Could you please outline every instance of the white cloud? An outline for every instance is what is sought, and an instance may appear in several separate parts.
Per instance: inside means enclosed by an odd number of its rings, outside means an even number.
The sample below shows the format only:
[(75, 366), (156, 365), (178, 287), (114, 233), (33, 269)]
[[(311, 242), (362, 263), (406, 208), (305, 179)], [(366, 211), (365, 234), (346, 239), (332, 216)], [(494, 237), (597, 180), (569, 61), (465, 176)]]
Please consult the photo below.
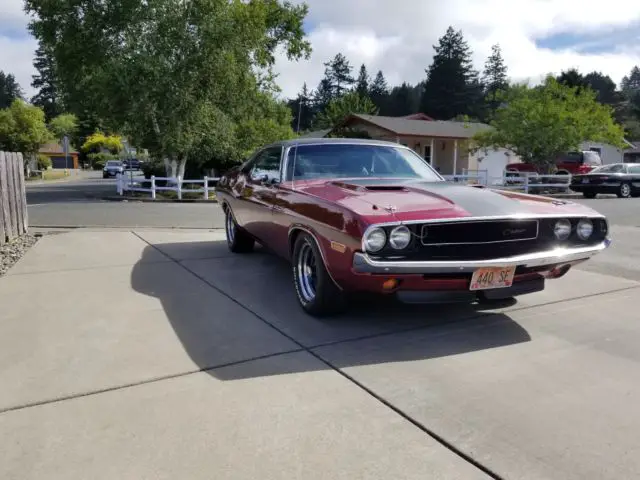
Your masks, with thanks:
[(32, 75), (38, 73), (33, 66), (33, 59), (35, 51), (37, 47), (37, 42), (33, 37), (25, 35), (20, 37), (7, 37), (0, 35), (0, 69), (7, 74), (13, 74), (20, 85), (27, 99), (34, 95), (36, 91), (31, 87)]
[(606, 2), (590, 0), (566, 0), (450, 0), (446, 2), (417, 0), (306, 0), (310, 7), (309, 21), (313, 25), (310, 37), (314, 51), (310, 60), (292, 63), (280, 58), (277, 65), (284, 96), (295, 96), (305, 80), (310, 88), (316, 87), (324, 71), (323, 63), (341, 51), (347, 56), (356, 70), (364, 62), (372, 74), (380, 68), (391, 84), (407, 81), (413, 83), (422, 80), (433, 55), (433, 46), (449, 25), (462, 30), (474, 53), (473, 58), (475, 67), (481, 70), (493, 44), (500, 43), (510, 76), (517, 80), (539, 80), (543, 75), (573, 67), (585, 72), (597, 70), (609, 75), (617, 82), (635, 65), (640, 63), (640, 49), (630, 42), (618, 45), (609, 53), (580, 53), (577, 49), (553, 50), (538, 48), (534, 40), (558, 33), (605, 35), (620, 30), (640, 21), (640, 2), (625, 0), (610, 0)]
[[(621, 43), (609, 53), (584, 54), (574, 50), (552, 50), (537, 48), (535, 40), (555, 33), (594, 34), (612, 34), (640, 21), (640, 2), (634, 0), (521, 0), (368, 0), (306, 0), (310, 7), (308, 20), (313, 26), (309, 36), (314, 51), (311, 60), (290, 63), (283, 56), (276, 65), (284, 95), (294, 96), (305, 81), (314, 89), (324, 72), (324, 63), (340, 51), (346, 55), (356, 70), (364, 62), (372, 74), (381, 68), (391, 85), (405, 81), (416, 83), (425, 77), (425, 70), (431, 62), (434, 45), (449, 25), (462, 30), (474, 52), (475, 67), (481, 69), (493, 43), (500, 43), (511, 76), (516, 79), (538, 79), (546, 73), (575, 67), (584, 72), (598, 70), (610, 75), (617, 83), (635, 65), (640, 62), (640, 41)], [(0, 0), (0, 70), (14, 74), (29, 97), (34, 93), (31, 87), (32, 64), (36, 43), (26, 30), (28, 19), (24, 13), (22, 0)]]

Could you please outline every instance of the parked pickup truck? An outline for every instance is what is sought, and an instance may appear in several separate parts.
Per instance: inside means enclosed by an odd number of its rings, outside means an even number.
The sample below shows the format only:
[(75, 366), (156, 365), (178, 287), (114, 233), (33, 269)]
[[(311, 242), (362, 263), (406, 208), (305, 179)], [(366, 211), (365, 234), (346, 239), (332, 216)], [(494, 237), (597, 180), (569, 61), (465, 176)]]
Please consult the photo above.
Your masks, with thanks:
[[(569, 174), (573, 175), (589, 173), (592, 169), (602, 165), (602, 161), (598, 152), (592, 151), (580, 151), (578, 152), (570, 152), (559, 157), (556, 161), (556, 175)], [(535, 165), (524, 163), (515, 163), (507, 165), (506, 172), (530, 172), (541, 173)]]

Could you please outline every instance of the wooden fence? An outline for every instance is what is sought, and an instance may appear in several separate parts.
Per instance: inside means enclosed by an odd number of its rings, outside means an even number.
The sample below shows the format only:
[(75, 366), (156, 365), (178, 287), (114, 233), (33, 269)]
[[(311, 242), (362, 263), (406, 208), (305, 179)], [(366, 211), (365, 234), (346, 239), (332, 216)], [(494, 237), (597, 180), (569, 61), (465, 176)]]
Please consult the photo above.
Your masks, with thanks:
[(26, 233), (28, 229), (28, 224), (26, 194), (24, 175), (23, 157), (21, 153), (3, 152), (0, 151), (0, 245), (17, 237)]

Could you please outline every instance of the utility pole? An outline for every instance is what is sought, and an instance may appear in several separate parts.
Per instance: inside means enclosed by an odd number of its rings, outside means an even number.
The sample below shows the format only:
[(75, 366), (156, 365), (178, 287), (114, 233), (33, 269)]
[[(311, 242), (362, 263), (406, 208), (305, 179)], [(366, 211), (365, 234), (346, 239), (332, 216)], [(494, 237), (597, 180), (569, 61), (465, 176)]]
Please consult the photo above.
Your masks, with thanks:
[(296, 133), (299, 133), (300, 129), (301, 118), (302, 108), (302, 104), (304, 99), (301, 95), (299, 101), (298, 117), (297, 120), (297, 126)]

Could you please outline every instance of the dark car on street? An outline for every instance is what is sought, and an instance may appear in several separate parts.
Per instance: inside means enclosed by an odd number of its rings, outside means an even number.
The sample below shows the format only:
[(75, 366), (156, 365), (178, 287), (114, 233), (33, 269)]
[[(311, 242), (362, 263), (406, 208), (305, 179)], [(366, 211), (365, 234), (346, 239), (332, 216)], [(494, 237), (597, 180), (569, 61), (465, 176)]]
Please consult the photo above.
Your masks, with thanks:
[(124, 173), (124, 167), (121, 161), (117, 160), (110, 160), (105, 163), (103, 170), (103, 178), (115, 177), (119, 172), (120, 174)]
[(215, 190), (226, 217), (226, 236), (229, 249), (235, 253), (250, 253), (256, 241), (292, 263), (292, 283), (301, 307), (311, 315), (327, 315), (345, 307), (351, 293), (364, 292), (383, 294), (419, 292), (437, 295), (449, 293), (482, 302), (509, 299), (515, 296), (544, 290), (546, 280), (564, 276), (575, 264), (585, 261), (609, 246), (608, 225), (606, 217), (586, 206), (564, 200), (448, 182), (420, 156), (408, 147), (389, 142), (349, 139), (299, 139), (273, 144), (257, 151), (250, 159), (221, 177)]
[(570, 189), (576, 192), (582, 193), (585, 198), (594, 198), (599, 194), (615, 194), (620, 198), (636, 197), (640, 196), (640, 163), (616, 163), (599, 167), (585, 174), (574, 175), (571, 180)]
[(125, 169), (130, 170), (140, 170), (142, 167), (142, 161), (141, 161), (137, 159), (127, 159), (123, 160), (123, 165)]

